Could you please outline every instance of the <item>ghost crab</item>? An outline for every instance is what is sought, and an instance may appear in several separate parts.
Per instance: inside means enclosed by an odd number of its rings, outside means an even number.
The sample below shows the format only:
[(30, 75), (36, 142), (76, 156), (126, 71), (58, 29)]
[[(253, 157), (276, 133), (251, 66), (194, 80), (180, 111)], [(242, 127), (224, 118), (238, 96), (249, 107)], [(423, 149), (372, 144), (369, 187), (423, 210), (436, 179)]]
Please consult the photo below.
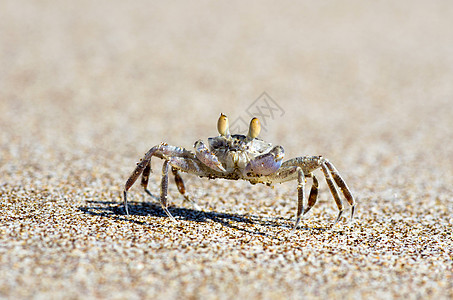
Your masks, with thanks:
[[(351, 220), (354, 214), (355, 201), (349, 188), (333, 164), (321, 156), (306, 156), (294, 158), (283, 162), (284, 150), (282, 146), (275, 146), (258, 138), (261, 128), (259, 118), (252, 118), (247, 136), (237, 134), (231, 135), (229, 131), (228, 118), (221, 113), (217, 125), (220, 136), (208, 138), (209, 148), (200, 139), (194, 143), (195, 153), (180, 147), (173, 146), (163, 143), (151, 148), (139, 162), (127, 181), (123, 192), (125, 212), (129, 214), (127, 199), (127, 192), (138, 178), (142, 174), (141, 184), (147, 194), (152, 195), (147, 186), (151, 170), (150, 163), (153, 156), (163, 159), (160, 202), (163, 209), (171, 220), (176, 221), (168, 209), (167, 195), (168, 183), (168, 175), (170, 166), (175, 178), (175, 182), (179, 191), (187, 200), (192, 201), (186, 194), (184, 183), (180, 175), (180, 171), (211, 179), (220, 178), (234, 180), (248, 180), (251, 184), (262, 183), (270, 186), (275, 183), (297, 180), (298, 200), (296, 218), (293, 231), (296, 229), (301, 219), (302, 214), (306, 214), (316, 203), (318, 192), (318, 180), (312, 172), (320, 168), (325, 176), (327, 184), (339, 210), (334, 226), (339, 220), (344, 210), (342, 201), (336, 187), (338, 187), (351, 207)], [(312, 178), (312, 184), (308, 199), (307, 206), (304, 211), (306, 178)]]

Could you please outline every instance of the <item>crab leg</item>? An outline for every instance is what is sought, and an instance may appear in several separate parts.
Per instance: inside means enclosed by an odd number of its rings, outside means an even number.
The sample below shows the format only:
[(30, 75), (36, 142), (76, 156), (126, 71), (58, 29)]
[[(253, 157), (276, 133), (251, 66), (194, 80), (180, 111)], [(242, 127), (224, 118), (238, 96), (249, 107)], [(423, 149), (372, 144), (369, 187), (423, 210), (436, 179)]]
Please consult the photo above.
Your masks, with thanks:
[(305, 215), (316, 203), (318, 194), (318, 182), (317, 178), (313, 175), (312, 176), (312, 185), (309, 196), (307, 207), (304, 212), (303, 214)]
[(151, 171), (150, 163), (148, 163), (148, 164), (144, 169), (142, 174), (141, 183), (142, 186), (147, 194), (154, 198), (157, 198), (149, 191), (148, 187), (147, 189), (149, 179), (149, 175)]
[(328, 170), (324, 162), (321, 166), (323, 172), (325, 176), (326, 181), (331, 192), (333, 196), (339, 210), (338, 216), (337, 217), (333, 225), (337, 224), (340, 219), (342, 214), (344, 210), (341, 199), (335, 186), (330, 172)]
[[(340, 219), (344, 210), (340, 196), (335, 185), (336, 184), (348, 202), (351, 207), (351, 219), (353, 218), (355, 207), (355, 201), (349, 188), (333, 164), (321, 156), (307, 156), (303, 157), (298, 157), (287, 161), (282, 164), (282, 167), (293, 166), (300, 166), (304, 171), (305, 175), (310, 175), (315, 169), (321, 168), (325, 177), (327, 184), (339, 210), (339, 213), (334, 224), (335, 225)], [(313, 185), (316, 186), (316, 192), (312, 189), (314, 194), (309, 196), (309, 204), (305, 213), (313, 206), (316, 201), (317, 191), (317, 180), (314, 179)]]
[[(175, 180), (175, 183), (177, 187), (179, 192), (182, 194), (185, 199), (193, 204), (196, 209), (201, 210), (201, 208), (197, 205), (195, 201), (189, 197), (186, 193), (184, 182), (181, 176), (179, 171), (173, 167), (172, 168), (172, 172), (174, 176)], [(156, 199), (158, 199), (157, 197), (153, 195), (147, 187), (148, 184), (150, 171), (151, 171), (150, 164), (148, 164), (143, 171), (142, 175), (141, 184), (147, 194)]]
[(170, 219), (175, 222), (177, 222), (175, 218), (172, 216), (167, 207), (168, 207), (167, 195), (168, 187), (168, 177), (169, 161), (165, 160), (163, 164), (162, 170), (161, 191), (161, 195), (160, 200), (162, 208)]
[(324, 162), (327, 167), (330, 171), (337, 185), (342, 192), (351, 207), (351, 219), (353, 218), (356, 204), (351, 192), (349, 188), (342, 177), (341, 176), (338, 171), (335, 167), (330, 161), (326, 160)]
[[(298, 197), (297, 207), (296, 220), (295, 224), (290, 234), (290, 237), (294, 233), (301, 219), (301, 216), (304, 211), (304, 207), (303, 207), (305, 200), (305, 185), (306, 181), (304, 173), (302, 168), (298, 166), (286, 166), (281, 168), (275, 173), (264, 177), (267, 182), (272, 183), (281, 183), (296, 179), (297, 179), (298, 183), (297, 187)], [(311, 192), (310, 196), (313, 197)]]
[(298, 194), (298, 204), (297, 208), (296, 221), (293, 229), (292, 230), (291, 234), (295, 231), (300, 221), (303, 210), (303, 205), (305, 201), (305, 196), (304, 187), (306, 182), (304, 174), (301, 168), (297, 166), (296, 170), (298, 174), (298, 184), (297, 188)]
[(177, 185), (178, 190), (183, 196), (186, 200), (192, 203), (197, 210), (201, 210), (201, 209), (194, 200), (189, 197), (186, 193), (186, 191), (183, 179), (182, 178), (180, 175), (180, 171), (173, 167), (172, 168), (172, 172), (174, 176), (176, 185)]
[[(127, 192), (132, 186), (138, 178), (143, 172), (145, 178), (142, 178), (142, 186), (147, 187), (149, 174), (151, 170), (150, 165), (151, 158), (154, 156), (165, 159), (165, 157), (175, 156), (182, 157), (194, 158), (194, 155), (190, 152), (183, 148), (172, 146), (165, 143), (162, 143), (158, 145), (151, 148), (140, 161), (126, 182), (123, 192), (124, 205), (126, 214), (129, 215), (129, 212), (127, 202)], [(148, 190), (147, 194), (151, 194)], [(148, 189), (146, 188), (145, 191)]]

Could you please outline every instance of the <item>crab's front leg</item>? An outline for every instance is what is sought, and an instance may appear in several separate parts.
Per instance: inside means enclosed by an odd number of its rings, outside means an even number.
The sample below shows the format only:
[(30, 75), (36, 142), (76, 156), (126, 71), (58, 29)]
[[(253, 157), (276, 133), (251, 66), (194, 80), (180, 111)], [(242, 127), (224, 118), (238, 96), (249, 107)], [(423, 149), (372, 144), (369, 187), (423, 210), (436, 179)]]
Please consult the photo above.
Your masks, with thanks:
[(223, 167), (221, 163), (218, 159), (216, 155), (211, 152), (201, 140), (198, 140), (194, 145), (196, 157), (204, 164), (210, 168), (218, 172), (226, 172), (225, 168)]

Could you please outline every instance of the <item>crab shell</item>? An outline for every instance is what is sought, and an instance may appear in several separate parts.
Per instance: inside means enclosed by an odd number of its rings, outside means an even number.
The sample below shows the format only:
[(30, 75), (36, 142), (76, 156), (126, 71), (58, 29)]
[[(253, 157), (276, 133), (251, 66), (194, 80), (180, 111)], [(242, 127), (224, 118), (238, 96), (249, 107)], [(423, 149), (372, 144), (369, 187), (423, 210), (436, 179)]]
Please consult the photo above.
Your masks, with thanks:
[(211, 153), (216, 157), (225, 169), (227, 174), (235, 173), (239, 173), (244, 176), (263, 175), (268, 175), (277, 171), (281, 166), (284, 155), (284, 149), (280, 146), (273, 147), (272, 144), (257, 138), (252, 139), (243, 135), (233, 135), (229, 136), (221, 136), (208, 138)]

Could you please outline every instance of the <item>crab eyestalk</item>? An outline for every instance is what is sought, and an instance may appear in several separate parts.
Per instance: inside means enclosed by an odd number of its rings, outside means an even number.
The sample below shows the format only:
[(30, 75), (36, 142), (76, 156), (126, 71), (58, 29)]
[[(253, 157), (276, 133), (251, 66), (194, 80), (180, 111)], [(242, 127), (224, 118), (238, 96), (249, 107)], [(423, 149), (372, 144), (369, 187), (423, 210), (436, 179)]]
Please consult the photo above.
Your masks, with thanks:
[(247, 135), (248, 139), (252, 140), (252, 139), (256, 138), (259, 134), (261, 129), (261, 125), (259, 119), (255, 117), (250, 121), (249, 131)]
[(229, 128), (229, 124), (227, 116), (223, 114), (221, 114), (218, 120), (217, 126), (219, 134), (222, 136), (228, 136), (230, 135)]

